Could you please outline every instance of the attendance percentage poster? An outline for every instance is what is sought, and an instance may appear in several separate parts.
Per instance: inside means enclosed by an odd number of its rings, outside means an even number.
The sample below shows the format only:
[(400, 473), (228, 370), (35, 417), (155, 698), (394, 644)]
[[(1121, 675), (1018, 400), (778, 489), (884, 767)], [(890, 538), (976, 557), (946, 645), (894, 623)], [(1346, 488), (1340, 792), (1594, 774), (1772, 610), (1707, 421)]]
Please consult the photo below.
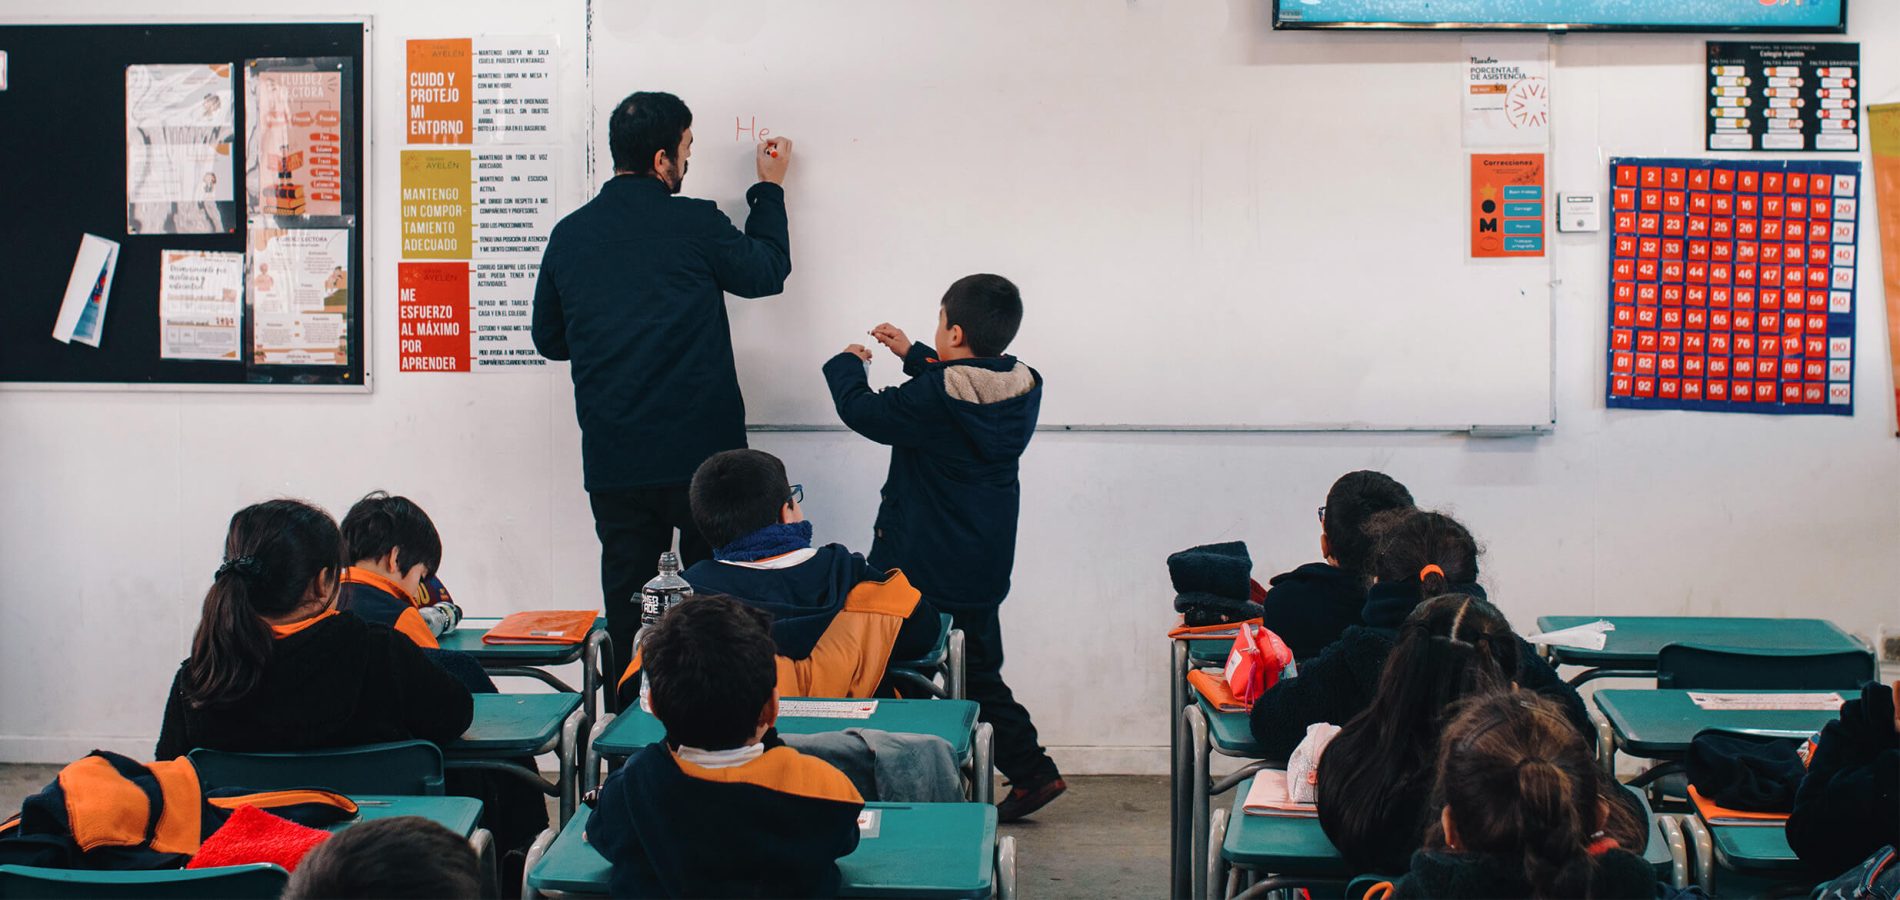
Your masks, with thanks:
[(1615, 158), (1610, 161), (1612, 200), (1607, 405), (1614, 408), (1665, 409), (1793, 415), (1853, 415), (1860, 164), (1846, 161)]

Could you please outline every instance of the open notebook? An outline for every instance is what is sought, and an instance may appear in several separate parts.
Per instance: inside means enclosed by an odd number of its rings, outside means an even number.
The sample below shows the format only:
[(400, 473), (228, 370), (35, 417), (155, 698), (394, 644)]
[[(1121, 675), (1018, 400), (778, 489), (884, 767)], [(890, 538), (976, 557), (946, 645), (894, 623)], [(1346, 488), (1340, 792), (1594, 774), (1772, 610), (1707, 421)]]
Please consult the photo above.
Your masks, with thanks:
[(1256, 772), (1243, 806), (1244, 812), (1249, 815), (1316, 818), (1317, 814), (1316, 804), (1296, 803), (1289, 800), (1288, 781), (1286, 771), (1267, 769)]

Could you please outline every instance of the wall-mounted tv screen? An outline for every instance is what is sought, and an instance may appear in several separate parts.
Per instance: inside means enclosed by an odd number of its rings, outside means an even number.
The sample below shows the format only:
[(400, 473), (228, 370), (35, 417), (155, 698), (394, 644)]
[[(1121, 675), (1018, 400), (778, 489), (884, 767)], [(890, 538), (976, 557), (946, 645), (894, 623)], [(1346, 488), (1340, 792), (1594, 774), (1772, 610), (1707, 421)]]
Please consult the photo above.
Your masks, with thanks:
[(1378, 28), (1472, 30), (1568, 30), (1823, 33), (1845, 32), (1847, 0), (1275, 0), (1274, 28)]

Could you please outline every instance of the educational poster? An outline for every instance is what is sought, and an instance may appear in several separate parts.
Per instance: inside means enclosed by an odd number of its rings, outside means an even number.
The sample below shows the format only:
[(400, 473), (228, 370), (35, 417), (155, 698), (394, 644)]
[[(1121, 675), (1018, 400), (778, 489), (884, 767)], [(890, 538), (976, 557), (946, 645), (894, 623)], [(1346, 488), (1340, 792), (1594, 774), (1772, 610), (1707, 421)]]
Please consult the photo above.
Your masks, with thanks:
[(1873, 168), (1872, 175), (1883, 265), (1892, 361), (1895, 376), (1897, 413), (1900, 413), (1900, 104), (1887, 104), (1868, 107), (1868, 132)]
[(1752, 151), (1858, 151), (1858, 76), (1861, 46), (1857, 43), (1789, 43), (1707, 42), (1707, 150)]
[(555, 133), (556, 45), (552, 36), (501, 37), (476, 37), (408, 41), (407, 115), (407, 143), (415, 144), (547, 143)]
[(1846, 161), (1613, 158), (1607, 405), (1612, 408), (1667, 409), (1795, 415), (1852, 415), (1860, 164)]
[(250, 170), (250, 214), (283, 217), (335, 217), (355, 212), (343, 209), (345, 134), (343, 111), (343, 72), (336, 70), (309, 70), (292, 66), (274, 67), (275, 60), (253, 60), (247, 84)]
[(209, 65), (134, 65), (125, 67), (127, 230), (130, 234), (199, 234), (232, 232), (236, 225), (233, 63)]
[(1472, 154), (1471, 159), (1470, 257), (1477, 259), (1508, 258), (1540, 258), (1544, 256), (1545, 214), (1545, 155), (1541, 153), (1519, 154)]
[(1547, 146), (1550, 109), (1549, 64), (1549, 38), (1473, 38), (1463, 41), (1467, 61), (1462, 113), (1464, 141), (1466, 147)]
[(473, 346), (477, 367), (487, 371), (544, 366), (546, 361), (534, 347), (532, 339), (532, 308), (534, 288), (539, 274), (539, 259), (532, 261), (502, 262), (478, 262), (473, 265), (472, 313), (475, 331)]
[(468, 328), (469, 267), (462, 263), (404, 263), (398, 264), (398, 290), (397, 311), (400, 372), (465, 372), (470, 370), (470, 338)]
[(476, 206), (474, 212), (475, 249), (477, 258), (509, 257), (539, 260), (557, 219), (554, 194), (558, 156), (552, 149), (493, 150), (474, 153)]
[(472, 223), (470, 151), (465, 150), (403, 150), (401, 157), (400, 214), (402, 259), (469, 259), (472, 254), (473, 227)]
[(252, 311), (252, 365), (346, 365), (351, 285), (349, 229), (272, 227), (264, 220), (252, 219), (249, 229), (249, 292)]
[(241, 361), (243, 298), (245, 259), (244, 253), (179, 250), (160, 251), (160, 358), (186, 360)]

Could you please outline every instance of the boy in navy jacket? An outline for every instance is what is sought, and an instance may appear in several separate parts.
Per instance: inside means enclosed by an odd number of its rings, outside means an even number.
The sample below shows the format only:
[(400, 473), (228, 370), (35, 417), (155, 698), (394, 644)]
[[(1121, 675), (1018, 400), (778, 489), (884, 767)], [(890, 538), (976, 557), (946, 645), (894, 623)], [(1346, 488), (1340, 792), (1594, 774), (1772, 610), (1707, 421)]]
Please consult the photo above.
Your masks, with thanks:
[(1004, 352), (1020, 326), (1024, 307), (1016, 286), (1001, 276), (980, 273), (956, 281), (942, 297), (935, 348), (913, 341), (889, 323), (873, 328), (872, 335), (903, 360), (908, 382), (882, 391), (870, 390), (865, 367), (871, 351), (855, 343), (825, 364), (824, 369), (841, 421), (855, 432), (893, 448), (869, 561), (877, 569), (901, 567), (929, 602), (951, 614), (966, 638), (966, 689), (994, 730), (996, 764), (1013, 788), (999, 807), (999, 819), (1010, 822), (1034, 812), (1066, 789), (1057, 768), (1039, 744), (1033, 722), (1002, 679), (1003, 651), (997, 609), (1008, 592), (1015, 551), (1020, 497), (1018, 463), (1036, 428), (1043, 383), (1037, 372)]
[(836, 860), (857, 849), (862, 799), (846, 776), (829, 764), (786, 747), (772, 728), (777, 714), (775, 651), (765, 614), (724, 597), (698, 597), (672, 608), (642, 641), (653, 713), (666, 728), (665, 741), (645, 747), (605, 782), (585, 830), (587, 840), (611, 863), (610, 895), (617, 898), (742, 897), (833, 897), (841, 884)]

